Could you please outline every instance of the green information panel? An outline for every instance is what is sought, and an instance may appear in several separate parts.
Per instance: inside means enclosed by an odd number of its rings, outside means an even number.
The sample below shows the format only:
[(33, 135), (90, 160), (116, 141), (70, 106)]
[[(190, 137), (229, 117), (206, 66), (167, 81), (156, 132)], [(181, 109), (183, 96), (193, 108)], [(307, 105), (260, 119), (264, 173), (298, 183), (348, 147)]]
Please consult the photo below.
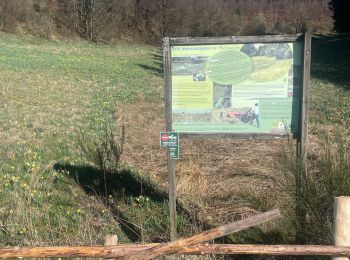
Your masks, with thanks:
[(160, 135), (160, 146), (163, 147), (168, 147), (169, 151), (170, 159), (179, 159), (179, 133), (177, 132), (161, 132)]
[(278, 134), (298, 133), (299, 99), (302, 80), (302, 42), (286, 42), (284, 43), (258, 43), (236, 44), (182, 45), (171, 46), (172, 124), (172, 128), (176, 131), (184, 133), (259, 133)]

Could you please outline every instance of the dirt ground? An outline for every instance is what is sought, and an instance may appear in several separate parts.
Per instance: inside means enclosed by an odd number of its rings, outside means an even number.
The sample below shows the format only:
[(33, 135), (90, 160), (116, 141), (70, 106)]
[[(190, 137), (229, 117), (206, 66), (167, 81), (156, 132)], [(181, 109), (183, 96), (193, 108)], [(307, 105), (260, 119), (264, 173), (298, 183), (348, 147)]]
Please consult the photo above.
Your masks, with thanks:
[[(274, 192), (274, 185), (277, 168), (276, 162), (282, 151), (282, 147), (286, 145), (286, 140), (188, 140), (180, 140), (180, 159), (175, 164), (177, 183), (177, 193), (179, 198), (200, 220), (213, 225), (217, 225), (240, 219), (255, 212), (258, 205), (252, 205), (251, 201), (247, 200), (247, 194), (264, 195)], [(160, 148), (159, 141), (159, 133), (165, 130), (164, 108), (163, 104), (141, 104), (121, 108), (118, 113), (120, 121), (124, 121), (126, 128), (125, 148), (122, 159), (126, 163), (134, 166), (159, 183), (163, 188), (167, 190), (167, 160), (165, 148)], [(269, 201), (267, 207), (275, 207), (275, 201)]]

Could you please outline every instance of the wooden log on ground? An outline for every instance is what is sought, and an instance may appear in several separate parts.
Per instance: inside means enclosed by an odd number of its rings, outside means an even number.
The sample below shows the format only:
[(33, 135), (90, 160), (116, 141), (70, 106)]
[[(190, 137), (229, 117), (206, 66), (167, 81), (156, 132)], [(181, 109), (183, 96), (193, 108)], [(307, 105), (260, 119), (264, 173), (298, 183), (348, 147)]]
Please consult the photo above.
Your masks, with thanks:
[(177, 240), (151, 248), (135, 254), (130, 255), (126, 255), (120, 258), (122, 260), (134, 260), (143, 259), (145, 260), (152, 259), (159, 256), (167, 254), (172, 254), (191, 246), (231, 234), (232, 233), (240, 231), (280, 217), (280, 213), (278, 209), (276, 209), (267, 212), (255, 215), (245, 219), (224, 225), (201, 233), (187, 238), (181, 238)]
[[(240, 255), (244, 254), (255, 255), (289, 255), (293, 256), (302, 255), (313, 255), (317, 256), (321, 255), (326, 256), (350, 256), (350, 247), (329, 246), (315, 245), (245, 245), (223, 244), (200, 244), (183, 249), (176, 253), (180, 255), (206, 255), (219, 254)], [(0, 248), (0, 258), (6, 259), (13, 258), (39, 258), (62, 257), (79, 257), (102, 258), (118, 258), (125, 255), (140, 252), (157, 246), (160, 244), (120, 244), (120, 245), (104, 247), (102, 246), (96, 246), (90, 247), (86, 246), (74, 247), (18, 247)]]

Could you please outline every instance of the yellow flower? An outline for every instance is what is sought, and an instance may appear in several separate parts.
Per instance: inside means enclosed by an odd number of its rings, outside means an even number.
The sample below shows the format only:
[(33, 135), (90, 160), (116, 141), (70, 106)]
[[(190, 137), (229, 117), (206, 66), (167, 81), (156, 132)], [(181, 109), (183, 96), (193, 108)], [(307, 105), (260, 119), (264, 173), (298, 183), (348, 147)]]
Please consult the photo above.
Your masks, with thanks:
[(12, 176), (11, 179), (13, 182), (17, 182), (20, 178), (19, 176)]

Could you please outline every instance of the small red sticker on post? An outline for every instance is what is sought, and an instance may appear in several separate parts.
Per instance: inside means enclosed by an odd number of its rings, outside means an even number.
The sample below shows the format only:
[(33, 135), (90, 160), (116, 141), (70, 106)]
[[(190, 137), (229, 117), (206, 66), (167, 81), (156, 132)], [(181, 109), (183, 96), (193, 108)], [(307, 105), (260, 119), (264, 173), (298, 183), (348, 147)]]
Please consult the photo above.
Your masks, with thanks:
[(161, 137), (162, 141), (167, 141), (169, 138), (168, 134), (162, 134)]

